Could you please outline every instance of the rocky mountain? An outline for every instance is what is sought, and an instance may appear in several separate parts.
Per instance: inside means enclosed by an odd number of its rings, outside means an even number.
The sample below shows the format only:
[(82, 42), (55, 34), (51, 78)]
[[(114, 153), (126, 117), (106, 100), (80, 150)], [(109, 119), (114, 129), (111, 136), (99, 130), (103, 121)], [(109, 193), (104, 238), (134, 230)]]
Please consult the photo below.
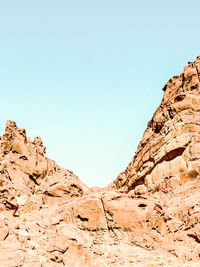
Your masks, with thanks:
[(149, 191), (153, 190), (162, 183), (171, 178), (176, 179), (177, 183), (183, 183), (192, 180), (198, 176), (200, 172), (200, 86), (199, 82), (200, 76), (200, 56), (193, 63), (189, 62), (180, 76), (175, 76), (169, 80), (167, 84), (163, 87), (164, 95), (161, 104), (157, 109), (149, 123), (136, 152), (132, 160), (127, 167), (118, 177), (115, 182), (117, 188), (124, 188), (125, 191), (133, 190), (131, 189)]
[(199, 81), (200, 65), (200, 56), (192, 63), (188, 63), (183, 72), (180, 76), (175, 76), (163, 87), (164, 95), (161, 103), (151, 119), (130, 165), (117, 178), (114, 182), (105, 188), (89, 188), (71, 171), (62, 168), (46, 156), (45, 149), (41, 138), (36, 136), (33, 142), (26, 135), (26, 130), (18, 128), (15, 122), (7, 121), (5, 133), (0, 139), (0, 267), (24, 267), (46, 267), (67, 266), (71, 267), (134, 266), (200, 266), (200, 175), (200, 126), (199, 122), (200, 114), (200, 85)]

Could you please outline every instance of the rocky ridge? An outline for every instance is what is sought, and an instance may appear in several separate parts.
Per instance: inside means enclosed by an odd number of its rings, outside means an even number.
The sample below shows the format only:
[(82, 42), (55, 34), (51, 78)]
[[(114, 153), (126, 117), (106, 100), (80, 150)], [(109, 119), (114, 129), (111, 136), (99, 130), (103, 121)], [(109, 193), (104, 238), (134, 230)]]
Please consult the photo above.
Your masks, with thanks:
[(180, 76), (174, 76), (164, 88), (164, 98), (150, 121), (133, 159), (124, 172), (122, 172), (112, 184), (105, 188), (89, 188), (71, 171), (62, 168), (46, 156), (45, 148), (40, 137), (36, 137), (33, 142), (26, 136), (26, 130), (18, 128), (15, 122), (7, 121), (5, 133), (0, 139), (0, 256), (0, 266), (5, 267), (23, 266), (46, 267), (67, 266), (71, 267), (116, 266), (200, 266), (200, 231), (199, 227), (200, 219), (199, 138), (199, 104), (200, 98), (199, 83), (200, 57), (193, 63), (189, 63)]
[(124, 188), (125, 191), (136, 190), (146, 190), (150, 191), (155, 189), (160, 183), (164, 182), (174, 176), (176, 176), (177, 183), (183, 183), (194, 179), (200, 174), (200, 85), (200, 56), (193, 62), (189, 62), (180, 76), (175, 76), (169, 80), (163, 89), (164, 95), (160, 106), (158, 107), (149, 123), (136, 152), (132, 160), (127, 167), (118, 177), (115, 182), (117, 188)]

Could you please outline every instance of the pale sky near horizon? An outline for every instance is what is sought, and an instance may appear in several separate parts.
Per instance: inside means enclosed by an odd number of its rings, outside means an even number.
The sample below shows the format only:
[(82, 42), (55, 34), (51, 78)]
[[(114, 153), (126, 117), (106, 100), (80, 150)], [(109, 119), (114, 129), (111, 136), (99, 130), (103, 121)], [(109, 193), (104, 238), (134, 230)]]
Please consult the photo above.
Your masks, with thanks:
[(63, 167), (73, 170), (83, 182), (90, 186), (104, 186), (110, 183), (125, 168), (132, 158), (148, 122), (161, 100), (163, 94), (162, 88), (173, 75), (180, 74), (188, 61), (193, 61), (200, 53), (200, 0), (170, 0), (166, 1), (154, 0), (75, 0), (71, 1), (63, 0), (8, 0), (0, 2), (0, 90), (1, 94), (0, 115), (0, 135), (4, 133), (5, 124), (8, 119), (17, 121), (18, 126), (27, 130), (27, 135), (32, 138), (37, 135), (41, 136), (47, 148), (47, 155)]

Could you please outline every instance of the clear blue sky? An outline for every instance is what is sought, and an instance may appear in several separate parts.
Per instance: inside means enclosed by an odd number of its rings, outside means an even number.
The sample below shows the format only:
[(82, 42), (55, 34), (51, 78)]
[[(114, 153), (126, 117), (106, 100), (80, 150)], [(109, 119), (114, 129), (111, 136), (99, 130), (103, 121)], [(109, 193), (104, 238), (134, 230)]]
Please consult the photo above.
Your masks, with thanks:
[(47, 155), (52, 158), (63, 167), (71, 169), (89, 186), (97, 185), (102, 186), (106, 185), (114, 179), (127, 165), (132, 158), (149, 120), (161, 100), (163, 87), (170, 77), (181, 72), (187, 61), (193, 61), (200, 52), (200, 0), (170, 0), (166, 1), (154, 0), (54, 0), (7, 0), (0, 2), (0, 129), (3, 135), (6, 119), (15, 120), (19, 126), (26, 129), (28, 135), (32, 138), (36, 135), (40, 135), (47, 147)]

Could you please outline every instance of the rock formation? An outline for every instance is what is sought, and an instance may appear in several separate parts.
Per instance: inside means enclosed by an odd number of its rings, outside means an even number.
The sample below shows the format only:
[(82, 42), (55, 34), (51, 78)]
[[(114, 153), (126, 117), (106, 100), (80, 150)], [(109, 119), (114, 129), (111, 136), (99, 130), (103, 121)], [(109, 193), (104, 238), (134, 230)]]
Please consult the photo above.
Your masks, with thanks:
[(72, 171), (61, 168), (46, 156), (45, 148), (40, 137), (36, 137), (33, 142), (26, 136), (26, 130), (18, 128), (15, 122), (7, 121), (5, 133), (0, 139), (0, 267), (22, 267), (53, 267), (66, 266), (70, 267), (135, 266), (200, 266), (200, 194), (199, 190), (200, 184), (200, 145), (199, 141), (200, 93), (199, 88), (200, 56), (193, 63), (189, 63), (180, 76), (174, 76), (165, 86), (163, 100), (150, 121), (133, 159), (124, 172), (121, 173), (113, 183), (105, 188), (87, 188)]
[[(27, 196), (33, 196), (32, 197), (37, 195), (37, 201), (48, 203), (49, 199), (49, 196), (56, 196), (60, 203), (65, 200), (73, 197), (82, 196), (83, 192), (87, 191), (88, 187), (82, 183), (72, 171), (61, 168), (52, 160), (47, 157), (45, 151), (46, 149), (43, 145), (41, 137), (35, 137), (33, 143), (26, 135), (26, 131), (23, 129), (19, 129), (14, 121), (7, 121), (5, 133), (0, 139), (0, 184), (1, 186), (0, 191), (1, 197), (6, 205), (1, 205), (1, 209), (6, 208), (3, 206), (10, 207), (15, 213), (20, 202), (27, 202)], [(55, 198), (54, 202), (56, 202), (56, 198)]]
[(124, 188), (125, 192), (134, 189), (137, 191), (154, 190), (161, 183), (166, 181), (172, 177), (176, 177), (177, 183), (183, 183), (195, 179), (200, 173), (200, 89), (200, 56), (193, 63), (189, 62), (180, 76), (175, 76), (163, 87), (164, 95), (161, 104), (154, 113), (153, 117), (150, 121), (136, 152), (132, 160), (127, 167), (126, 170), (119, 175), (115, 182), (117, 188)]

